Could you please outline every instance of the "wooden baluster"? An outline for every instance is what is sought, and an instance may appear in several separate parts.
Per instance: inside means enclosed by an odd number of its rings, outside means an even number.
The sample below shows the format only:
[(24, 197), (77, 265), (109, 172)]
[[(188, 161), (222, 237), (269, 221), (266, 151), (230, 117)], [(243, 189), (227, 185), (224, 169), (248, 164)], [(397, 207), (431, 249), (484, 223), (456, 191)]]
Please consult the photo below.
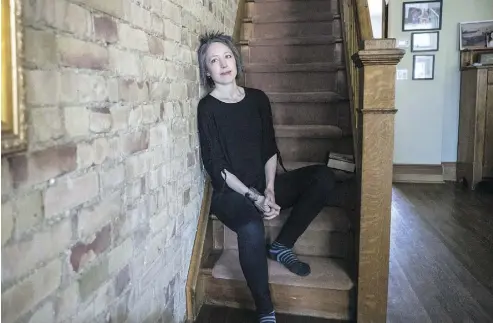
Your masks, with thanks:
[(359, 136), (361, 162), (360, 166), (361, 186), (360, 223), (359, 238), (357, 244), (359, 252), (358, 281), (357, 322), (361, 323), (370, 322), (386, 322), (388, 282), (390, 234), (390, 222), (392, 191), (392, 172), (394, 139), (395, 83), (396, 66), (404, 54), (404, 50), (395, 48), (396, 43), (395, 39), (373, 39), (363, 41), (363, 49), (353, 56), (353, 60), (359, 69), (360, 75), (358, 112), (359, 116)]

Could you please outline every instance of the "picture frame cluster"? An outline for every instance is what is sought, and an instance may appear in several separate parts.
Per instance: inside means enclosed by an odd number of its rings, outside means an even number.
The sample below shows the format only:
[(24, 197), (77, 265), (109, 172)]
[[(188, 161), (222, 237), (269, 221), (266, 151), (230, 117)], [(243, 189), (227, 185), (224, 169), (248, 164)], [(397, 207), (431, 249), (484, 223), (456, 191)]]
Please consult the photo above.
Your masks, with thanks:
[(442, 8), (443, 4), (442, 0), (436, 0), (432, 1), (408, 1), (403, 3), (402, 14), (402, 31), (411, 32), (411, 52), (417, 53), (413, 55), (412, 80), (433, 80), (435, 72), (435, 54), (428, 54), (431, 52), (435, 52), (439, 50), (439, 43), (440, 37), (439, 32), (442, 27)]

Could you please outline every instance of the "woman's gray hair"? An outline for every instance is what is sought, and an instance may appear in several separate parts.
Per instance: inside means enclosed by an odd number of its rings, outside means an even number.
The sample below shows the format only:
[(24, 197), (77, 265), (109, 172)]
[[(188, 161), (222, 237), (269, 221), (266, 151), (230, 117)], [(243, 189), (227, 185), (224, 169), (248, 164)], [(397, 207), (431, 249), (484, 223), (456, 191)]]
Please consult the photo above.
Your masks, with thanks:
[(221, 43), (227, 46), (231, 51), (236, 61), (237, 75), (236, 77), (237, 79), (241, 77), (243, 72), (243, 66), (240, 54), (238, 50), (234, 44), (232, 37), (225, 34), (221, 32), (209, 32), (200, 36), (199, 40), (200, 44), (197, 51), (200, 77), (201, 84), (205, 86), (208, 90), (212, 90), (214, 87), (214, 82), (211, 78), (207, 76), (206, 54), (208, 48), (212, 43), (217, 42)]

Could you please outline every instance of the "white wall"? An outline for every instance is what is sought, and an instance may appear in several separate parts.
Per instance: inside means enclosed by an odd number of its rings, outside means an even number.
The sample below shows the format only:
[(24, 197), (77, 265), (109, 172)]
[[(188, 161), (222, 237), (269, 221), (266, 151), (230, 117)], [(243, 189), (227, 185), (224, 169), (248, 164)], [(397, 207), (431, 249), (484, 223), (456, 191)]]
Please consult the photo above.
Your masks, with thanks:
[(368, 0), (368, 4), (373, 33), (373, 37), (376, 38), (382, 38), (382, 19), (383, 11), (382, 13), (383, 5), (383, 0)]
[[(396, 107), (398, 111), (396, 118), (394, 163), (401, 164), (439, 164), (443, 162), (455, 162), (457, 157), (457, 146), (459, 93), (460, 89), (459, 78), (458, 22), (485, 20), (493, 20), (493, 0), (443, 0), (442, 28), (439, 32), (439, 52), (429, 52), (435, 55), (435, 79), (428, 81), (412, 81), (412, 57), (414, 53), (410, 53), (410, 48), (406, 48), (406, 53), (397, 69), (408, 69), (408, 80), (396, 80)], [(399, 40), (410, 40), (411, 32), (402, 32), (402, 8), (403, 0), (391, 0), (389, 4), (389, 37)]]

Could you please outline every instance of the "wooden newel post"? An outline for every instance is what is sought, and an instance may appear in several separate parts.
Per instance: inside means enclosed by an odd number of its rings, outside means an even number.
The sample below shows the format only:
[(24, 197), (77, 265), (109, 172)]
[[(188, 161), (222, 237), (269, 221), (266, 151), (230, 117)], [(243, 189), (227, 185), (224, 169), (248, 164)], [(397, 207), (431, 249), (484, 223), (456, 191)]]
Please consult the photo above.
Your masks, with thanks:
[(360, 227), (358, 246), (359, 246), (357, 319), (359, 323), (373, 322), (386, 323), (388, 285), (390, 234), (390, 217), (391, 211), (394, 138), (395, 93), (396, 66), (406, 51), (396, 48), (396, 39), (373, 39), (364, 41), (363, 49), (353, 55), (353, 59), (360, 71), (360, 89), (358, 121), (361, 163), (360, 162), (361, 186)]

